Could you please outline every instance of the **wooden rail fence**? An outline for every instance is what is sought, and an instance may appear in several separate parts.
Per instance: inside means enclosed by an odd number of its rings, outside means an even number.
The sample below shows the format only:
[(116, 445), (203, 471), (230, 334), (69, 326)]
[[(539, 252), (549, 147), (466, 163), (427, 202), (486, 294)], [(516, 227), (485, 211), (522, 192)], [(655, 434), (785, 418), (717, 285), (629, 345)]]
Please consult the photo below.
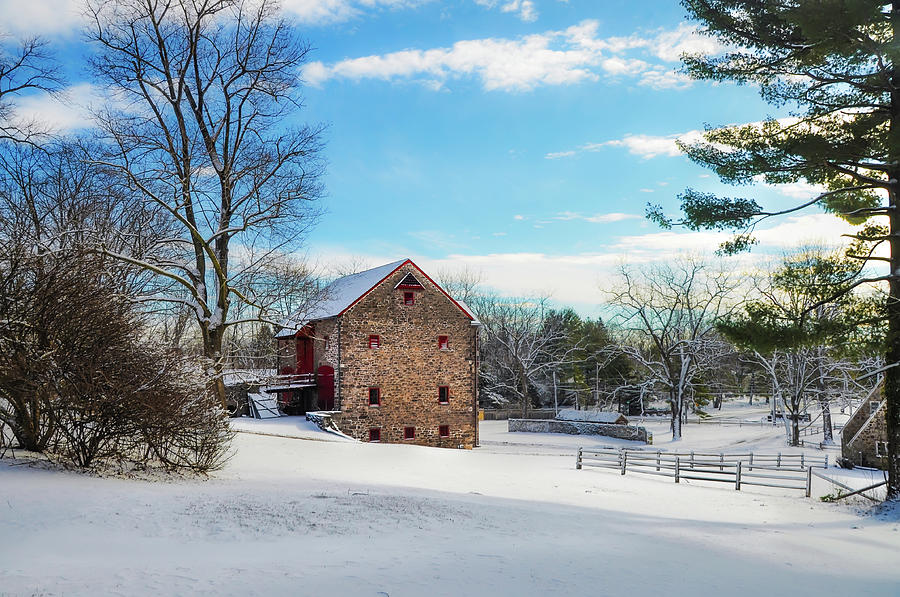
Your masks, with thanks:
[(595, 449), (579, 448), (576, 463), (576, 470), (585, 467), (613, 469), (625, 475), (628, 470), (637, 473), (673, 477), (676, 483), (683, 479), (730, 483), (739, 491), (743, 485), (760, 486), (805, 490), (806, 496), (810, 496), (813, 467), (828, 467), (828, 455), (811, 457), (804, 454), (735, 454), (688, 452), (682, 453), (645, 451), (609, 448)]

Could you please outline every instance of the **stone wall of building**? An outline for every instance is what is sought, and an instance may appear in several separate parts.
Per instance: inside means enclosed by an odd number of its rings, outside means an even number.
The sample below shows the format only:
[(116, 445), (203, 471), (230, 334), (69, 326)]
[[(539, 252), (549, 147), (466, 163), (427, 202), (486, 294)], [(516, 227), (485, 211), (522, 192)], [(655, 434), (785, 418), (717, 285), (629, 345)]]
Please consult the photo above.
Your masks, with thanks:
[[(415, 268), (407, 264), (388, 278), (341, 316), (340, 329), (341, 374), (339, 387), (341, 408), (340, 427), (343, 432), (362, 441), (368, 441), (370, 429), (380, 429), (382, 442), (471, 448), (476, 444), (477, 424), (476, 388), (476, 328), (461, 309)], [(412, 273), (422, 286), (422, 290), (394, 289), (407, 273)], [(369, 406), (369, 390), (372, 386), (380, 390), (380, 405)], [(439, 386), (449, 387), (449, 401), (446, 405), (439, 402)], [(414, 292), (414, 305), (404, 305), (404, 292)], [(369, 348), (369, 335), (379, 335), (379, 348)], [(439, 336), (448, 336), (449, 342), (447, 349), (439, 348)], [(414, 427), (415, 439), (404, 439), (404, 429)], [(448, 426), (449, 437), (439, 437), (440, 426)]]
[(652, 435), (643, 427), (618, 424), (609, 424), (573, 421), (527, 419), (508, 419), (508, 432), (563, 433), (577, 435), (598, 435), (634, 441), (641, 441), (652, 445)]
[(873, 413), (872, 402), (862, 404), (842, 431), (841, 437), (842, 445), (842, 456), (851, 461), (856, 465), (886, 469), (887, 465), (886, 449), (887, 429), (885, 410), (883, 406), (878, 409), (871, 421), (869, 419)]

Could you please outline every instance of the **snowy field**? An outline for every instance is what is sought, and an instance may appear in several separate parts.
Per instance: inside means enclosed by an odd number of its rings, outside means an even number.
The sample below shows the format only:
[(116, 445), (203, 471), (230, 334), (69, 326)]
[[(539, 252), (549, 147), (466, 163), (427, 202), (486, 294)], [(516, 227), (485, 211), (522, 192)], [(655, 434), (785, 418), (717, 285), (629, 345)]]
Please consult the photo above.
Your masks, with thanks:
[[(802, 497), (802, 492), (766, 489), (736, 492), (728, 488), (597, 470), (574, 470), (574, 447), (582, 445), (622, 445), (613, 439), (505, 432), (506, 421), (481, 423), (482, 448), (467, 451), (353, 442), (318, 431), (295, 417), (273, 421), (240, 421), (230, 465), (210, 479), (130, 480), (51, 471), (22, 461), (0, 460), (0, 595), (311, 595), (380, 597), (598, 595), (867, 595), (900, 596), (900, 512), (896, 509), (868, 511), (865, 504), (830, 504)], [(779, 451), (784, 431), (768, 428), (689, 425), (677, 449)], [(652, 423), (656, 447), (670, 449), (664, 422)], [(833, 490), (819, 480), (813, 490), (820, 495)]]

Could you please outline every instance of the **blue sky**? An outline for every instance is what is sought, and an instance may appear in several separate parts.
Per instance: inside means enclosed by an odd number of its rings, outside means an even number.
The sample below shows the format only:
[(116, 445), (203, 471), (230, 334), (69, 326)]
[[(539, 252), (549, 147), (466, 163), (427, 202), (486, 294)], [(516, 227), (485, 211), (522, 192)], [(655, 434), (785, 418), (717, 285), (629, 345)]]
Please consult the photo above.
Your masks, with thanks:
[[(306, 82), (304, 119), (327, 124), (327, 214), (309, 238), (309, 257), (324, 265), (362, 260), (372, 266), (409, 256), (431, 272), (466, 268), (481, 273), (485, 282), (508, 294), (550, 293), (556, 301), (594, 315), (616, 265), (666, 259), (680, 251), (712, 253), (722, 234), (661, 231), (642, 217), (648, 201), (676, 210), (678, 193), (688, 187), (721, 192), (718, 181), (678, 153), (674, 138), (696, 139), (705, 124), (719, 126), (787, 115), (761, 102), (753, 88), (692, 82), (677, 71), (683, 51), (718, 51), (713, 41), (698, 35), (676, 1), (556, 0), (285, 0), (282, 5), (314, 48), (304, 74)], [(39, 33), (53, 40), (66, 63), (73, 98), (96, 95), (80, 65), (81, 46), (75, 0), (45, 0), (29, 4), (0, 0), (0, 8), (13, 34)], [(812, 212), (780, 222), (763, 234), (759, 253), (778, 253), (790, 245), (834, 236), (847, 227), (832, 217)], [(48, 98), (31, 97), (20, 108), (70, 129), (83, 123), (84, 111)], [(756, 198), (766, 205), (787, 205), (815, 191), (797, 184), (782, 190), (753, 187), (727, 190)]]

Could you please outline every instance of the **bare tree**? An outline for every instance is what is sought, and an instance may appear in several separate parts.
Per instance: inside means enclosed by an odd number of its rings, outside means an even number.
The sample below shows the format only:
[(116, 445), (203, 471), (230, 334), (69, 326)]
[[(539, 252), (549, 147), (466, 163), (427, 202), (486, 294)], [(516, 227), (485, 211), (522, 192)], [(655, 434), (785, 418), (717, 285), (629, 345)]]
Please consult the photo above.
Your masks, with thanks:
[(473, 270), (465, 267), (459, 270), (444, 269), (438, 271), (438, 279), (442, 287), (452, 296), (456, 299), (467, 303), (475, 298), (482, 293), (481, 285), (484, 283), (484, 277), (483, 272)]
[[(123, 0), (118, 2), (88, 1), (91, 24), (88, 34), (96, 49), (92, 67), (98, 79), (106, 84), (113, 102), (97, 117), (109, 151), (99, 162), (121, 173), (121, 186), (137, 191), (145, 201), (162, 207), (178, 228), (165, 245), (144, 257), (106, 249), (106, 253), (171, 281), (179, 290), (148, 298), (185, 305), (194, 314), (205, 355), (211, 359), (217, 395), (225, 403), (225, 391), (221, 376), (228, 327), (267, 317), (261, 304), (252, 315), (234, 318), (234, 302), (255, 303), (248, 280), (269, 257), (297, 247), (317, 216), (312, 203), (321, 193), (320, 127), (294, 126), (300, 99), (300, 71), (310, 47), (297, 38), (273, 1), (209, 0)], [(252, 248), (252, 255), (245, 252), (236, 258), (236, 248)]]
[(512, 398), (520, 403), (523, 417), (527, 418), (535, 395), (546, 392), (553, 373), (571, 364), (578, 349), (577, 344), (570, 344), (567, 331), (558, 319), (549, 318), (548, 298), (522, 300), (480, 294), (474, 302), (476, 311), (484, 326), (481, 342), (481, 374), (487, 393), (508, 400)]
[(608, 303), (619, 309), (619, 324), (624, 333), (622, 351), (644, 370), (646, 376), (666, 389), (671, 410), (671, 427), (674, 441), (681, 439), (684, 414), (695, 378), (712, 365), (717, 355), (727, 348), (715, 333), (715, 325), (719, 318), (733, 310), (736, 300), (734, 292), (737, 286), (733, 276), (723, 269), (716, 269), (695, 258), (681, 258), (672, 262), (638, 269), (622, 265), (619, 271), (620, 288), (608, 292)]
[(0, 34), (0, 142), (26, 143), (34, 144), (44, 131), (40, 128), (39, 123), (27, 121), (17, 115), (12, 101), (14, 97), (23, 93), (38, 91), (53, 92), (58, 89), (61, 81), (57, 67), (48, 51), (46, 42), (38, 38), (29, 38), (16, 42), (12, 42)]

